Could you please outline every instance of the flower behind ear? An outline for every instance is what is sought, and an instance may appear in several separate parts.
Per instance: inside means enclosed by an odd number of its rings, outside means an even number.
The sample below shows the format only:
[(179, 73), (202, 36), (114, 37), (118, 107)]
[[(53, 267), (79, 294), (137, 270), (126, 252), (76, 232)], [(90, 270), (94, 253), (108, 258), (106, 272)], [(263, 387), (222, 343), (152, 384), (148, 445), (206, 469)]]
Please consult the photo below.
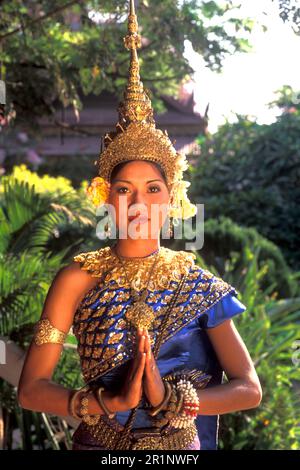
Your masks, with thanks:
[(86, 189), (86, 191), (87, 195), (92, 202), (97, 207), (106, 203), (108, 199), (111, 184), (105, 179), (101, 177), (94, 177), (90, 185)]
[(189, 181), (181, 180), (173, 183), (173, 188), (172, 207), (170, 211), (170, 217), (185, 219), (192, 217), (197, 213), (197, 206), (191, 203), (187, 195), (187, 189), (191, 184)]

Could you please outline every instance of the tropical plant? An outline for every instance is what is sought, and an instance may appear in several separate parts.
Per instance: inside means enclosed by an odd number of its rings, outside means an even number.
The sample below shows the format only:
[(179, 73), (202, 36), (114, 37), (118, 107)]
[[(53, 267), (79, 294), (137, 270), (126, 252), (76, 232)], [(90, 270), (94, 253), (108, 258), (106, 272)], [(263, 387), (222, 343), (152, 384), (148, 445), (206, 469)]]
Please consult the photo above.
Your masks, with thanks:
[[(299, 364), (293, 358), (300, 334), (300, 298), (279, 299), (273, 284), (264, 283), (268, 268), (267, 260), (264, 264), (260, 252), (264, 244), (252, 244), (255, 238), (245, 237), (245, 242), (238, 253), (234, 251), (222, 265), (223, 278), (239, 289), (241, 301), (248, 307), (246, 311), (234, 320), (251, 354), (263, 387), (263, 400), (259, 408), (221, 416), (220, 448), (229, 449), (300, 449), (299, 420), (300, 405), (294, 388), (300, 381)], [(90, 211), (80, 204), (80, 196), (72, 200), (71, 196), (59, 192), (44, 191), (44, 185), (38, 193), (30, 183), (7, 177), (4, 181), (0, 197), (0, 240), (1, 244), (0, 269), (0, 335), (8, 338), (26, 350), (32, 335), (32, 327), (40, 314), (45, 296), (55, 273), (70, 257), (70, 247), (49, 242), (57, 224), (65, 224), (67, 233), (78, 213), (79, 223), (83, 224)], [(5, 448), (48, 449), (58, 449), (71, 448), (71, 429), (66, 421), (54, 416), (20, 409), (16, 401), (16, 387), (2, 380), (0, 384), (0, 394), (6, 430), (4, 444)], [(74, 388), (82, 384), (75, 337), (70, 333), (60, 361), (55, 371), (54, 380), (66, 386)], [(219, 275), (218, 268), (203, 258), (197, 253), (197, 262)], [(73, 245), (79, 247), (78, 234), (75, 230)], [(57, 212), (58, 208), (52, 202), (66, 208)], [(70, 211), (74, 218), (68, 216)]]
[[(236, 271), (234, 258), (228, 260), (224, 278), (235, 286), (239, 286), (239, 299), (246, 305), (247, 310), (233, 319), (251, 355), (262, 385), (263, 393), (263, 400), (258, 408), (232, 413), (220, 416), (220, 436), (219, 449), (243, 450), (300, 449), (300, 432), (299, 428), (300, 402), (299, 396), (300, 374), (299, 361), (293, 359), (295, 348), (299, 344), (300, 334), (300, 297), (295, 298), (278, 300), (269, 295), (268, 289), (261, 289), (262, 282), (267, 270), (267, 266), (258, 266), (259, 248), (253, 251), (246, 245), (243, 251), (244, 269)], [(205, 266), (204, 260), (199, 257), (199, 261)], [(213, 271), (218, 274), (214, 267), (210, 266)]]
[(226, 123), (214, 134), (199, 138), (199, 142), (201, 146), (201, 155), (195, 164), (195, 168), (191, 168), (191, 176), (192, 180), (191, 195), (196, 202), (204, 204), (207, 219), (216, 218), (222, 215), (228, 217), (241, 226), (256, 228), (259, 233), (269, 240), (274, 242), (282, 251), (289, 265), (296, 270), (300, 268), (300, 253), (298, 240), (300, 231), (300, 183), (300, 115), (296, 108), (281, 115), (272, 125), (260, 125), (246, 117), (238, 116), (238, 120), (235, 124)]
[[(12, 341), (25, 351), (31, 339), (34, 325), (41, 313), (47, 292), (55, 275), (70, 259), (71, 255), (85, 240), (82, 234), (90, 232), (89, 242), (91, 242), (94, 210), (80, 193), (73, 190), (68, 181), (47, 177), (39, 178), (24, 167), (19, 171), (15, 170), (12, 175), (3, 177), (0, 192), (0, 336), (7, 341)], [(57, 417), (21, 409), (16, 402), (16, 385), (0, 379), (0, 396), (3, 417), (0, 419), (5, 422), (5, 435), (0, 437), (4, 448), (70, 448), (70, 439), (67, 422)], [(77, 343), (71, 333), (67, 340), (64, 352), (55, 372), (55, 377), (59, 377), (60, 383), (70, 384), (74, 387), (81, 383), (79, 360), (74, 348)]]
[(2, 177), (0, 188), (0, 222), (1, 226), (0, 247), (0, 253), (19, 253), (25, 250), (40, 252), (44, 251), (53, 254), (64, 251), (66, 256), (76, 249), (84, 240), (89, 233), (92, 241), (95, 214), (95, 210), (87, 200), (80, 192), (76, 192), (71, 186), (69, 181), (61, 177), (57, 179), (45, 175), (39, 178), (35, 173), (28, 171), (25, 165), (21, 165), (20, 171), (14, 170), (12, 175)]
[[(259, 234), (255, 228), (244, 227), (233, 222), (229, 217), (219, 216), (221, 217), (206, 219), (203, 225), (203, 246), (197, 251), (206, 264), (210, 265), (217, 270), (221, 277), (226, 274), (228, 259), (234, 259), (235, 263), (235, 272), (240, 274), (244, 269), (243, 249), (247, 244), (254, 249), (259, 247), (258, 262), (258, 266), (267, 268), (267, 272), (261, 282), (261, 287), (268, 290), (269, 294), (272, 294), (278, 298), (282, 298), (293, 297), (300, 294), (298, 278), (297, 274), (292, 271), (288, 265), (280, 249), (275, 244)], [(176, 249), (184, 251), (186, 242), (195, 238), (195, 232), (193, 235), (191, 230), (190, 238), (187, 237), (187, 231), (184, 232), (185, 236), (183, 239), (174, 239), (169, 243)], [(239, 286), (241, 278), (237, 275), (236, 278)], [(200, 232), (198, 231), (197, 236), (199, 240)]]

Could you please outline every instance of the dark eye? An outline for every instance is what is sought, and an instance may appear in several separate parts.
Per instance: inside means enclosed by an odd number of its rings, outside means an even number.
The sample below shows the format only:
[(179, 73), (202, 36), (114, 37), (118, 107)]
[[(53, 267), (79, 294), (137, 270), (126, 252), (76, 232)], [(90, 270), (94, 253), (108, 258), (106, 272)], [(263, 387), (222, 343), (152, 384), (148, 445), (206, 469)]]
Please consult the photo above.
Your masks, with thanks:
[(120, 190), (126, 189), (125, 190), (129, 189), (126, 187), (120, 187), (118, 188), (117, 189), (118, 194), (119, 193), (123, 193), (124, 192)]
[(155, 189), (158, 191), (150, 191), (153, 192), (159, 192), (160, 191), (160, 187), (156, 185), (152, 186), (150, 186), (150, 190)]

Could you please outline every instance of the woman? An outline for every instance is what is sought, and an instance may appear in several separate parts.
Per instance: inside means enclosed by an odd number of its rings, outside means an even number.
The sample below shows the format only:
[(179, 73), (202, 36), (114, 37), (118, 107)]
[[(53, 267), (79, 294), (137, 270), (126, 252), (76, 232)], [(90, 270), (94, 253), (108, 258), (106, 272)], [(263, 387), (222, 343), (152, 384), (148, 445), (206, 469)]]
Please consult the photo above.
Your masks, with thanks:
[[(50, 288), (26, 358), (18, 389), (19, 402), (22, 407), (63, 416), (70, 414), (81, 421), (73, 436), (73, 449), (99, 450), (104, 449), (217, 449), (218, 415), (259, 406), (262, 394), (261, 387), (249, 353), (231, 318), (247, 309), (237, 298), (237, 292), (232, 286), (196, 264), (194, 253), (176, 251), (160, 246), (160, 234), (167, 216), (187, 218), (195, 213), (195, 208), (188, 199), (182, 175), (188, 164), (183, 156), (177, 153), (167, 135), (155, 128), (150, 100), (140, 81), (136, 50), (140, 43), (132, 1), (125, 46), (131, 51), (130, 73), (124, 101), (119, 108), (119, 120), (114, 133), (106, 134), (99, 162), (99, 174), (87, 191), (97, 206), (109, 204), (113, 225), (118, 231), (115, 244), (97, 250), (78, 254), (72, 263), (58, 272)], [(85, 387), (75, 392), (50, 381), (59, 358), (65, 337), (72, 326), (77, 339)], [(221, 383), (224, 370), (229, 383)], [(168, 207), (167, 212), (153, 210)]]

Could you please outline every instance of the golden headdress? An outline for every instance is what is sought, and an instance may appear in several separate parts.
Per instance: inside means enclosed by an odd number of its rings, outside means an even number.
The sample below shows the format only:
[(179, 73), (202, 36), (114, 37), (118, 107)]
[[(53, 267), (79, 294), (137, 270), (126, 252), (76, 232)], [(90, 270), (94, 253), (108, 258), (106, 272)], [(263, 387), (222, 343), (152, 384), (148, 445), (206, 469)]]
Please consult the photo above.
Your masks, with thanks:
[(116, 131), (106, 134), (104, 138), (104, 149), (100, 155), (98, 162), (99, 176), (93, 179), (92, 183), (87, 190), (89, 196), (97, 206), (106, 202), (110, 187), (110, 178), (113, 168), (118, 164), (125, 161), (140, 160), (152, 161), (159, 163), (165, 172), (168, 188), (172, 203), (169, 213), (170, 217), (181, 218), (185, 219), (193, 216), (197, 211), (196, 206), (189, 201), (186, 191), (190, 183), (183, 180), (183, 171), (188, 168), (188, 163), (184, 154), (177, 152), (168, 136), (167, 130), (163, 131), (156, 128), (150, 99), (140, 79), (137, 49), (141, 47), (141, 37), (138, 33), (138, 24), (134, 6), (134, 0), (130, 0), (130, 8), (128, 22), (128, 33), (124, 39), (124, 45), (130, 52), (130, 64), (128, 81), (123, 100), (118, 106), (119, 119), (116, 125)]

